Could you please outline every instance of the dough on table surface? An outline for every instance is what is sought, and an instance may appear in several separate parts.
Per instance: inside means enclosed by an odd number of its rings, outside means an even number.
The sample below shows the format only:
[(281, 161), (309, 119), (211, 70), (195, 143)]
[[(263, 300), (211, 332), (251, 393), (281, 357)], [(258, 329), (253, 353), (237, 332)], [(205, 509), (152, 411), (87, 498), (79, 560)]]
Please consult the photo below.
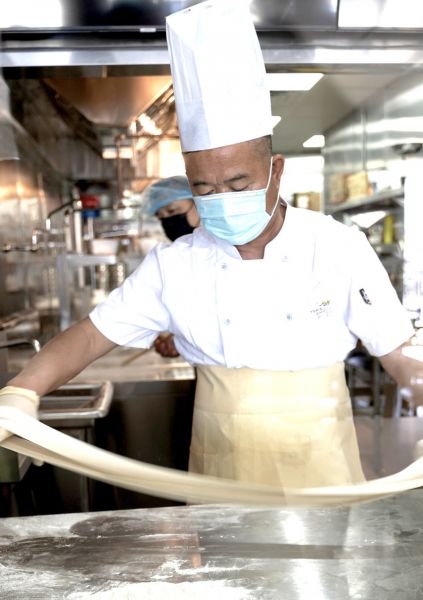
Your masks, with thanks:
[(212, 581), (201, 581), (174, 583), (164, 582), (146, 582), (131, 584), (127, 584), (96, 592), (79, 592), (73, 593), (67, 596), (67, 600), (87, 600), (91, 599), (100, 600), (216, 600), (253, 600), (251, 593), (244, 588), (237, 587), (233, 587), (225, 581), (218, 580)]

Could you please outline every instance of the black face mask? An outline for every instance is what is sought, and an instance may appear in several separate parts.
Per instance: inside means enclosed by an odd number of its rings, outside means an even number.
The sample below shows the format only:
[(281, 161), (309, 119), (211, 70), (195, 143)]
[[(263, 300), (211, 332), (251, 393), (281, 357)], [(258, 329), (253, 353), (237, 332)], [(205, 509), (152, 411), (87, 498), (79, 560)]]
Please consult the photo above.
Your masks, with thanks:
[(161, 223), (165, 233), (168, 238), (173, 241), (182, 236), (188, 234), (192, 233), (194, 229), (189, 223), (187, 219), (187, 213), (181, 213), (183, 214), (178, 214), (167, 217), (161, 219)]

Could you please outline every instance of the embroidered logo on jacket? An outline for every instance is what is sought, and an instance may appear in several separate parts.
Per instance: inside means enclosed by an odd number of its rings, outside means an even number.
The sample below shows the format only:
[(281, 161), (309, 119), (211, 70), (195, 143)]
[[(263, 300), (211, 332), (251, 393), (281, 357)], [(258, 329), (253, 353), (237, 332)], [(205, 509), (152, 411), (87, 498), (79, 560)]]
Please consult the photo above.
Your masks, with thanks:
[(372, 303), (363, 287), (362, 289), (359, 290), (359, 292), (363, 300), (366, 304), (371, 305)]
[(317, 304), (311, 311), (311, 312), (315, 317), (319, 318), (326, 317), (329, 315), (330, 311), (330, 303), (331, 303), (329, 299), (325, 299)]

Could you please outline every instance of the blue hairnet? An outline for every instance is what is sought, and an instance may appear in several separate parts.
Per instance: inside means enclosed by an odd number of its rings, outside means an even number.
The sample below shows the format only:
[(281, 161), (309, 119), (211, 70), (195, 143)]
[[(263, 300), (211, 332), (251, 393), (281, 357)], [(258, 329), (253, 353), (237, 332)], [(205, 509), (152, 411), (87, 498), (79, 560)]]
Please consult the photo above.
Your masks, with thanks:
[(192, 198), (192, 193), (189, 185), (188, 180), (185, 176), (173, 176), (171, 177), (161, 179), (145, 188), (143, 192), (143, 204), (146, 212), (151, 215), (155, 214), (159, 210), (176, 200)]

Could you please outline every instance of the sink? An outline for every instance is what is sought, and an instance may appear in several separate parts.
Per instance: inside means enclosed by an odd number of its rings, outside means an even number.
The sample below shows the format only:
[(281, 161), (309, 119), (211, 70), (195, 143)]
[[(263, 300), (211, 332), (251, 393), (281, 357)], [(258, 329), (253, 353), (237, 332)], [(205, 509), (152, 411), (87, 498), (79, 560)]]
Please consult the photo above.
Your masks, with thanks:
[(58, 422), (62, 423), (66, 426), (70, 426), (70, 420), (77, 425), (82, 425), (82, 422), (90, 422), (95, 419), (103, 417), (107, 415), (109, 410), (113, 394), (113, 383), (108, 381), (97, 383), (72, 383), (64, 385), (52, 392), (41, 398), (38, 416), (40, 420), (50, 425), (59, 426)]
[[(73, 383), (64, 385), (47, 395), (41, 398), (39, 412), (39, 420), (55, 428), (79, 430), (84, 432), (90, 432), (88, 428), (93, 426), (95, 419), (104, 417), (108, 414), (113, 394), (113, 383), (108, 381), (93, 383)], [(33, 460), (25, 456), (0, 447), (0, 483), (15, 483), (21, 481)], [(14, 374), (0, 373), (0, 386), (5, 385)], [(89, 435), (85, 433), (82, 439), (89, 442)]]

